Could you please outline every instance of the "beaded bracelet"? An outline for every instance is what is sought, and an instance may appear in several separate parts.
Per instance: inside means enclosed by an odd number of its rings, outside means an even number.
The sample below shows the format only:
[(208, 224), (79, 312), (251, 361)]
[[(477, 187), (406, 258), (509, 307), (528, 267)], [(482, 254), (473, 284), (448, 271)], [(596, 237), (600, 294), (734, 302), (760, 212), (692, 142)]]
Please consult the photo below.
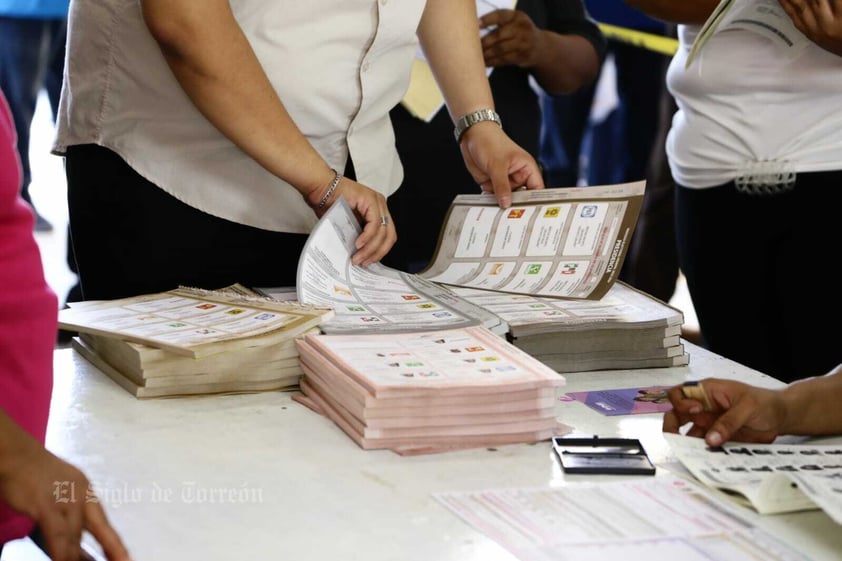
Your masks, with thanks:
[(331, 168), (335, 175), (326, 192), (324, 196), (316, 206), (317, 209), (321, 209), (325, 206), (330, 198), (337, 187), (339, 183), (342, 178), (342, 174), (335, 170), (336, 169)]

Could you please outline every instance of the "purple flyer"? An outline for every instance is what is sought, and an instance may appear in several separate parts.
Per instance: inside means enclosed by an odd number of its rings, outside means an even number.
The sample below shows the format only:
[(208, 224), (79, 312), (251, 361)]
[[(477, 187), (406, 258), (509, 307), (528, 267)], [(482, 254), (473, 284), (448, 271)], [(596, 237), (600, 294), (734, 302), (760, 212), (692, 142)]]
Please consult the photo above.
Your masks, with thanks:
[(576, 400), (601, 413), (608, 416), (621, 415), (655, 413), (669, 411), (672, 407), (666, 395), (666, 391), (671, 386), (651, 386), (643, 388), (629, 388), (567, 393), (563, 400), (568, 401)]

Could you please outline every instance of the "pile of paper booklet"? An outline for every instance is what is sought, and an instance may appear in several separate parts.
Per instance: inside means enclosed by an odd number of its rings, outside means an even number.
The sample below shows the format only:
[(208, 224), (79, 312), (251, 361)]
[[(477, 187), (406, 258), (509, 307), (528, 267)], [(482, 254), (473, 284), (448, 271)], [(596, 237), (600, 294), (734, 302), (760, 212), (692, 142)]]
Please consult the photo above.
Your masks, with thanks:
[(318, 324), (332, 316), (330, 310), (259, 297), (247, 289), (236, 285), (216, 292), (182, 287), (168, 292), (109, 301), (75, 302), (59, 313), (59, 327), (81, 333), (71, 342), (74, 349), (132, 394), (139, 398), (219, 393), (249, 392), (297, 388), (301, 372), (294, 338), (309, 332), (319, 332)]
[(463, 448), (534, 442), (546, 439), (560, 431), (555, 414), (556, 390), (566, 382), (562, 376), (483, 327), (470, 327), (445, 330), (385, 335), (381, 334), (339, 335), (311, 334), (297, 340), (304, 377), (300, 385), (303, 395), (297, 399), (330, 418), (364, 449), (390, 449), (402, 454), (414, 454)]
[(685, 319), (681, 311), (618, 280), (600, 300), (577, 300), (546, 298), (457, 287), (452, 290), (460, 297), (497, 315), (507, 323), (509, 338), (515, 345), (559, 372), (576, 372), (596, 370), (668, 367), (688, 364), (689, 356), (680, 340), (680, 332)]

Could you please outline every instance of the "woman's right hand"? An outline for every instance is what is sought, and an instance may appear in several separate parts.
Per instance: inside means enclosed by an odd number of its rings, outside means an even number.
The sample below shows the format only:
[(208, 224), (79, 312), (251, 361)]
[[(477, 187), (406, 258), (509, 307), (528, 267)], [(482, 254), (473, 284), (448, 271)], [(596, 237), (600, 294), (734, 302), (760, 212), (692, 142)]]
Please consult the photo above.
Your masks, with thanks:
[(397, 239), (397, 233), (387, 206), (386, 198), (380, 193), (360, 183), (342, 176), (338, 184), (323, 206), (318, 206), (327, 193), (329, 185), (309, 193), (305, 199), (320, 218), (340, 196), (344, 198), (359, 220), (364, 229), (355, 242), (356, 251), (352, 257), (352, 262), (357, 265), (366, 266), (379, 261), (389, 252)]

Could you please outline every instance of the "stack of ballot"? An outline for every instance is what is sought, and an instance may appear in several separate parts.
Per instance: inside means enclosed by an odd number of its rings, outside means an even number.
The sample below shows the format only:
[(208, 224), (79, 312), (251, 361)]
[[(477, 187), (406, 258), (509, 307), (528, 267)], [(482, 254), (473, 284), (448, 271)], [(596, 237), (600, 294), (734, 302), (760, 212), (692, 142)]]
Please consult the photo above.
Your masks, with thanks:
[(680, 340), (681, 327), (685, 319), (681, 311), (637, 289), (618, 281), (600, 300), (579, 300), (539, 297), (457, 287), (451, 287), (457, 295), (501, 317), (509, 326), (508, 338), (515, 345), (558, 372), (566, 373), (597, 370), (669, 367), (689, 364), (689, 356)]
[[(243, 347), (229, 351), (222, 351), (198, 358), (177, 354), (167, 350), (111, 337), (82, 333), (70, 343), (73, 348), (130, 393), (139, 398), (146, 398), (217, 393), (234, 393), (297, 389), (301, 373), (297, 350), (292, 339), (262, 345), (258, 337), (251, 340), (257, 346)], [(317, 327), (310, 332), (320, 332)]]
[(398, 334), (311, 334), (297, 340), (301, 365), (304, 372), (299, 400), (330, 418), (363, 449), (390, 449), (401, 454), (414, 454), (463, 448), (534, 442), (547, 439), (559, 431), (555, 410), (557, 388), (565, 383), (563, 377), (484, 327), (463, 328)]
[(320, 331), (318, 325), (333, 315), (331, 310), (255, 297), (236, 285), (220, 291), (205, 291), (183, 288), (168, 292), (110, 301), (93, 301), (74, 303), (59, 314), (60, 327), (81, 333), (72, 342), (73, 348), (122, 387), (139, 398), (295, 389), (302, 373), (294, 338)]

